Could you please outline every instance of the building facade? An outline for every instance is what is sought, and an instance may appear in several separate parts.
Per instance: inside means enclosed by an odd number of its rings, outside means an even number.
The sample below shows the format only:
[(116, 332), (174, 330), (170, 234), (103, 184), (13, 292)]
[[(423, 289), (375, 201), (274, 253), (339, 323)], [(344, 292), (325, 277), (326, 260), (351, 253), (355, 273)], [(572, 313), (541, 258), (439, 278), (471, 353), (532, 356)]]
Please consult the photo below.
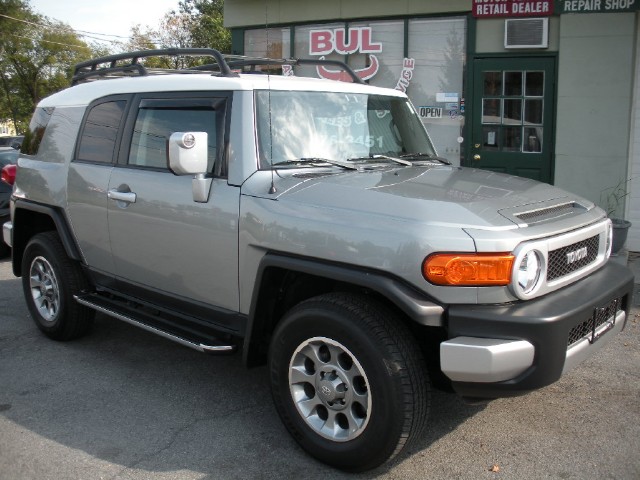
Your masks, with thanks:
[[(640, 87), (639, 36), (640, 0), (410, 0), (386, 1), (326, 0), (322, 2), (303, 0), (226, 0), (225, 5), (225, 24), (232, 29), (234, 53), (256, 56), (343, 59), (369, 84), (406, 90), (424, 122), (440, 155), (458, 165), (471, 166), (542, 180), (581, 195), (606, 209), (613, 216), (624, 217), (632, 222), (626, 248), (640, 252)], [(299, 74), (334, 78), (340, 77), (332, 68), (305, 67)]]

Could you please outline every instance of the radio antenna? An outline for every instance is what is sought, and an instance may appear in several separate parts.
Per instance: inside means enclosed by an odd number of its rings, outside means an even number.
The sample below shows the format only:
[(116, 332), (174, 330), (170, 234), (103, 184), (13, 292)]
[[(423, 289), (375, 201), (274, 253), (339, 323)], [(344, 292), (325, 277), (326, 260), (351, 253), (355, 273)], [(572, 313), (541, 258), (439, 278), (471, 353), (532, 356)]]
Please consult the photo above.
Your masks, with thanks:
[[(277, 191), (274, 182), (273, 148), (272, 116), (271, 101), (271, 91), (270, 80), (271, 72), (267, 71), (268, 89), (268, 107), (269, 129), (269, 161), (271, 173), (271, 185), (268, 193), (273, 196)], [(265, 21), (266, 43), (266, 56), (268, 56), (269, 46), (268, 10), (268, 0), (264, 0), (265, 10)]]

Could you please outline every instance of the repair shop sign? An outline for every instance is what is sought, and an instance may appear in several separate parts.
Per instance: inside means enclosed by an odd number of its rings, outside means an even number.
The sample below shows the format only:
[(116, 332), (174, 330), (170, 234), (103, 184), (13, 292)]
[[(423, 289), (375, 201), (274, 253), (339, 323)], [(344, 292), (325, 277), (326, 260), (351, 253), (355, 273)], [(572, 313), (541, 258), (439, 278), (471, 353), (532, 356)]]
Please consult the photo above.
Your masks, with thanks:
[(511, 17), (548, 16), (553, 14), (554, 0), (473, 0), (473, 17), (480, 18)]

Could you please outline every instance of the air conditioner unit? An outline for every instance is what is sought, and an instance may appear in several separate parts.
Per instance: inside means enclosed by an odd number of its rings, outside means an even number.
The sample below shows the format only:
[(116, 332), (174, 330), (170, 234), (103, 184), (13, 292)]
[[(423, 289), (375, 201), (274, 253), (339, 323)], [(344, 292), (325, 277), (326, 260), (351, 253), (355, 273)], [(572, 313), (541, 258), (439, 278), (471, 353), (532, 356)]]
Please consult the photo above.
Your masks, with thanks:
[(527, 18), (525, 19), (509, 19), (505, 20), (505, 26), (504, 45), (506, 49), (525, 48), (548, 48), (548, 18)]

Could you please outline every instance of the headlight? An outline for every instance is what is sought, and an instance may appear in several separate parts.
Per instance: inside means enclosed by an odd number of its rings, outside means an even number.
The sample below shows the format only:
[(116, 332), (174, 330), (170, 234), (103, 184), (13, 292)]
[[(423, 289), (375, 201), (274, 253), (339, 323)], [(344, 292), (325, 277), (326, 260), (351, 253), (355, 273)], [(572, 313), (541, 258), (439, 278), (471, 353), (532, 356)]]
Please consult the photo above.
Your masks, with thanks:
[(607, 228), (606, 248), (606, 252), (605, 257), (607, 260), (610, 256), (612, 251), (613, 235), (613, 229), (612, 222), (609, 220)]
[(539, 282), (543, 268), (543, 257), (541, 253), (536, 250), (530, 250), (525, 253), (520, 255), (516, 260), (516, 266), (514, 274), (515, 280), (515, 286), (522, 295), (528, 295), (532, 293), (539, 284)]

